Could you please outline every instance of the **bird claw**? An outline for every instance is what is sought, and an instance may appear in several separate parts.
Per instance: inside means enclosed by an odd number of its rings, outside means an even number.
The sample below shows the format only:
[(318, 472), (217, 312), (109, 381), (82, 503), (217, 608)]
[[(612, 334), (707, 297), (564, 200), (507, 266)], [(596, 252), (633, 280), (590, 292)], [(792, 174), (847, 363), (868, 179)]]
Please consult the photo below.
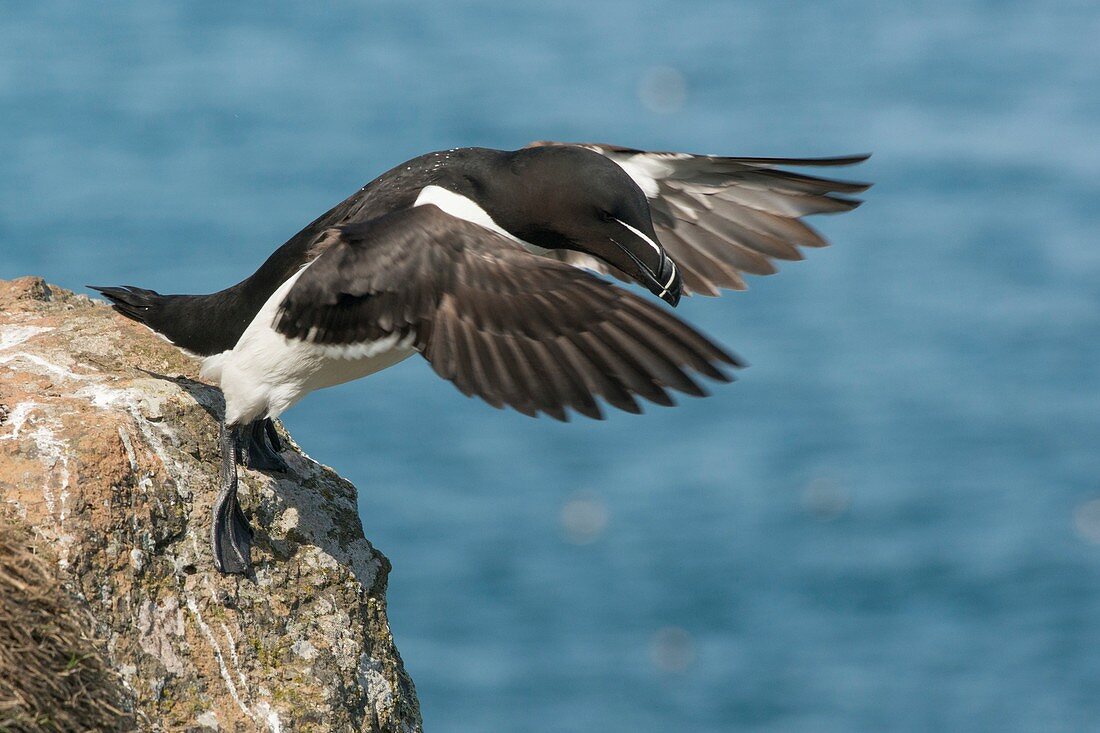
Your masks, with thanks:
[(248, 428), (240, 433), (238, 457), (241, 463), (250, 469), (261, 471), (286, 473), (289, 469), (287, 462), (279, 453), (283, 447), (272, 420), (264, 418), (252, 422)]

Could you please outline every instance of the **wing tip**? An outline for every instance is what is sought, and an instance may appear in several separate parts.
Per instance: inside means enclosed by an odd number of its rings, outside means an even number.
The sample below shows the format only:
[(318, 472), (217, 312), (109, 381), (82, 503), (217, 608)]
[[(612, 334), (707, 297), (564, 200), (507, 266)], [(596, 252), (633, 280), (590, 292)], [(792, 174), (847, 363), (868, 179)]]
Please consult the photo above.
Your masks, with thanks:
[(827, 197), (832, 201), (843, 206), (833, 211), (828, 211), (820, 212), (823, 214), (830, 214), (845, 213), (860, 207), (865, 201), (862, 199), (852, 197), (833, 195)]
[(749, 362), (739, 356), (718, 347), (723, 357), (723, 361), (729, 366), (735, 369), (743, 369), (750, 366)]
[[(782, 158), (770, 159), (777, 161), (784, 161), (784, 164), (797, 166), (802, 165), (810, 167), (842, 167), (856, 165), (864, 162), (872, 157), (872, 152), (862, 153), (802, 158)], [(765, 157), (758, 160), (770, 160)]]

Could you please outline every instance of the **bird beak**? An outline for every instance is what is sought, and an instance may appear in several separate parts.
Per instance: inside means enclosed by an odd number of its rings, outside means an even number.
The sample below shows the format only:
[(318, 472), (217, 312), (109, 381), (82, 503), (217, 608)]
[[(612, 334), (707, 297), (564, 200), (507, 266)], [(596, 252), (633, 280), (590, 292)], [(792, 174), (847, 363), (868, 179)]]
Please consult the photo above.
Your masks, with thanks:
[(682, 293), (682, 280), (679, 270), (661, 246), (652, 237), (624, 222), (614, 219), (624, 228), (623, 236), (614, 238), (614, 242), (635, 267), (616, 266), (635, 277), (638, 282), (646, 287), (653, 293), (674, 307), (678, 304)]
[[(671, 307), (676, 307), (681, 299), (682, 291), (682, 279), (679, 271), (674, 262), (665, 254), (661, 271), (653, 284), (647, 284), (651, 291), (667, 302)], [(659, 285), (660, 290), (656, 289)]]

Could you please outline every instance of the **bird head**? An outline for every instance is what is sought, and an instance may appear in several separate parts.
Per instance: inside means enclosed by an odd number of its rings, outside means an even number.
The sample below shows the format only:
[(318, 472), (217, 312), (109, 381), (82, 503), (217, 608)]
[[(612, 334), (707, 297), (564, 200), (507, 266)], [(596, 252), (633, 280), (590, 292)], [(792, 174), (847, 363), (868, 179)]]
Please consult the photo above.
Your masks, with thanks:
[(648, 200), (636, 183), (620, 166), (595, 152), (575, 146), (546, 146), (522, 149), (506, 155), (505, 172), (494, 177), (491, 185), (498, 186), (497, 211), (489, 211), (500, 225), (521, 240), (545, 249), (566, 249), (590, 255), (616, 268), (674, 307), (680, 301), (682, 285), (680, 272), (660, 243), (654, 230)]

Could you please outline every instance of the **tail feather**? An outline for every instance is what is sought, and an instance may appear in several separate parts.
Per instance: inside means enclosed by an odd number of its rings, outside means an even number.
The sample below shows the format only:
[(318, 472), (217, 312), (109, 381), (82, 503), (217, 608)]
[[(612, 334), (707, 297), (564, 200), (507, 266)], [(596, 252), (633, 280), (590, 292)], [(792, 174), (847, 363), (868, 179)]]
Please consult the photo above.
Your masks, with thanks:
[(237, 314), (227, 310), (225, 301), (220, 294), (206, 295), (163, 295), (151, 290), (130, 286), (115, 287), (87, 286), (106, 297), (120, 314), (146, 326), (180, 348), (197, 355), (205, 356), (231, 349), (250, 318), (247, 313)]
[(164, 297), (154, 291), (131, 286), (114, 287), (92, 286), (87, 287), (100, 293), (110, 300), (114, 308), (123, 315), (140, 323), (153, 327), (151, 322), (155, 316)]

